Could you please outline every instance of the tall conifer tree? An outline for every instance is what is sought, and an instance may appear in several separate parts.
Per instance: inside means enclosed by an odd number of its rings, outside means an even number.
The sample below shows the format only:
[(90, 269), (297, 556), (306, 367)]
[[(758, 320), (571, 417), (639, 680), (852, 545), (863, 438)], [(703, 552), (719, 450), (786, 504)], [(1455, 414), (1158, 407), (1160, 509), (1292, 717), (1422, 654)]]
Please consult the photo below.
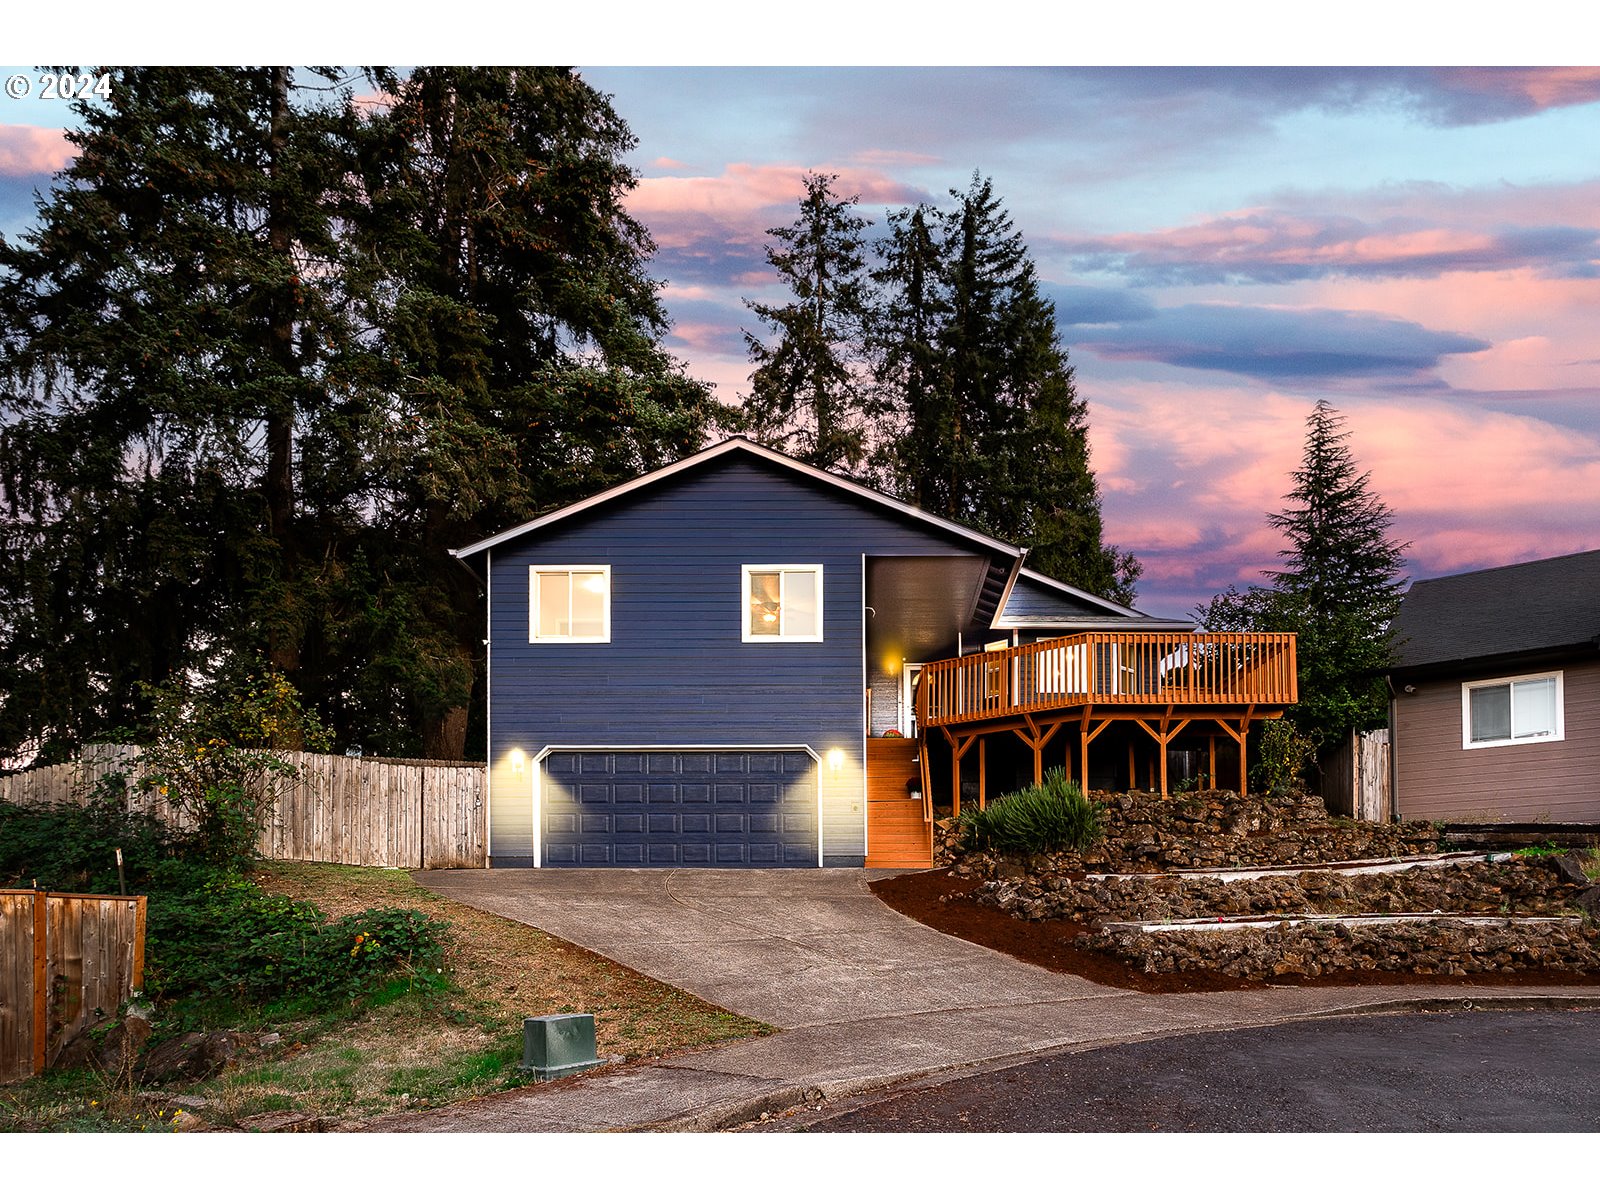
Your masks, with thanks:
[(76, 108), (78, 156), (24, 238), (0, 252), (0, 756), (69, 754), (76, 742), (141, 718), (140, 683), (265, 655), (327, 716), (338, 737), (381, 752), (459, 757), (482, 646), (482, 600), (447, 550), (698, 449), (721, 410), (659, 345), (667, 321), (646, 266), (653, 244), (622, 204), (636, 177), (623, 161), (633, 137), (607, 100), (566, 69), (375, 71), (392, 104), (357, 109), (350, 84), (325, 72), (183, 68), (116, 72), (108, 104)]
[(332, 277), (336, 200), (348, 173), (348, 107), (340, 97), (304, 92), (289, 69), (150, 69), (114, 71), (109, 102), (76, 104), (75, 159), (40, 205), (35, 229), (16, 242), (0, 242), (0, 491), (5, 501), (0, 591), (0, 747), (55, 753), (103, 725), (131, 722), (139, 713), (137, 683), (214, 661), (245, 646), (264, 650), (279, 669), (295, 669), (309, 606), (300, 570), (306, 534), (291, 477), (296, 435), (326, 406), (324, 346), (341, 341), (344, 316)]
[(951, 192), (955, 205), (943, 218), (939, 241), (938, 326), (925, 359), (905, 314), (933, 311), (933, 304), (913, 304), (907, 286), (916, 276), (904, 266), (917, 242), (914, 216), (902, 217), (886, 248), (888, 293), (880, 310), (889, 316), (883, 340), (893, 347), (880, 361), (937, 365), (936, 383), (919, 374), (919, 406), (907, 409), (899, 459), (907, 473), (900, 486), (904, 494), (920, 497), (935, 512), (1031, 547), (1030, 563), (1044, 572), (1114, 600), (1131, 603), (1140, 566), (1132, 556), (1103, 544), (1099, 492), (1089, 462), (1086, 403), (1078, 396), (1051, 302), (1041, 295), (1033, 259), (989, 180), (975, 174), (966, 192)]
[(774, 240), (765, 255), (794, 298), (786, 304), (746, 303), (776, 335), (770, 345), (748, 331), (745, 335), (753, 370), (744, 409), (745, 426), (755, 438), (819, 468), (860, 474), (869, 449), (869, 419), (876, 410), (863, 361), (868, 304), (864, 230), (868, 222), (853, 213), (859, 197), (834, 195), (835, 175), (807, 174), (798, 218), (792, 225), (767, 230)]
[(1371, 488), (1370, 472), (1361, 472), (1349, 447), (1345, 419), (1324, 400), (1319, 400), (1309, 415), (1301, 465), (1290, 475), (1295, 485), (1284, 497), (1288, 506), (1267, 518), (1270, 525), (1284, 534), (1283, 568), (1266, 573), (1272, 586), (1226, 591), (1194, 614), (1208, 628), (1296, 632), (1300, 701), (1288, 714), (1301, 731), (1327, 748), (1351, 730), (1383, 726), (1388, 716), (1383, 672), (1389, 661), (1387, 627), (1396, 614), (1402, 592), (1405, 544), (1391, 538), (1394, 513)]

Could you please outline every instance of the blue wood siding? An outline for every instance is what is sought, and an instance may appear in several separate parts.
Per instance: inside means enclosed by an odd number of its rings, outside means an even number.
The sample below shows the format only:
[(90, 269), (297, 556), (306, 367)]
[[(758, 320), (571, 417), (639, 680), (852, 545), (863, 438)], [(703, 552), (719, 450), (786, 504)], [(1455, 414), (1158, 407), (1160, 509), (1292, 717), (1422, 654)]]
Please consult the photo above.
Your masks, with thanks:
[[(550, 746), (808, 746), (822, 757), (823, 834), (827, 863), (858, 864), (864, 852), (863, 747), (862, 555), (981, 553), (977, 547), (752, 457), (731, 455), (494, 549), (490, 556), (491, 710), (491, 856), (498, 863), (533, 855), (532, 773), (538, 753)], [(611, 639), (608, 644), (528, 642), (530, 565), (605, 564), (611, 568)], [(741, 567), (748, 564), (822, 564), (824, 641), (800, 643), (744, 643)], [(828, 765), (829, 749), (843, 752), (843, 766)]]
[(1003, 625), (1008, 621), (1024, 619), (1048, 619), (1102, 617), (1110, 615), (1107, 609), (1036, 584), (1020, 576), (1014, 585), (999, 623)]

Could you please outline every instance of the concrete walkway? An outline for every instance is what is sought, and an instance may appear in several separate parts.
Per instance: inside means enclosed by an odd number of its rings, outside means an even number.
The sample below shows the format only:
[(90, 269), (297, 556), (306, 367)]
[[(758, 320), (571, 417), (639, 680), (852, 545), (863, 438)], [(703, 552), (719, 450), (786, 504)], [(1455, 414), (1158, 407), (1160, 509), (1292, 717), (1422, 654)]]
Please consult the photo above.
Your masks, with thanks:
[(932, 930), (883, 906), (867, 889), (868, 879), (895, 871), (496, 870), (418, 872), (421, 885), (463, 903), (538, 927), (734, 1011), (782, 1027), (780, 1033), (648, 1063), (620, 1066), (431, 1110), (376, 1119), (362, 1128), (389, 1131), (567, 1131), (722, 1128), (824, 1096), (835, 1098), (953, 1068), (1018, 1061), (1062, 1049), (1087, 1049), (1171, 1034), (1267, 1025), (1310, 1017), (1444, 1005), (1600, 1005), (1600, 987), (1537, 989), (1405, 985), (1379, 988), (1275, 987), (1252, 991), (1157, 996), (1114, 989), (1047, 971)]

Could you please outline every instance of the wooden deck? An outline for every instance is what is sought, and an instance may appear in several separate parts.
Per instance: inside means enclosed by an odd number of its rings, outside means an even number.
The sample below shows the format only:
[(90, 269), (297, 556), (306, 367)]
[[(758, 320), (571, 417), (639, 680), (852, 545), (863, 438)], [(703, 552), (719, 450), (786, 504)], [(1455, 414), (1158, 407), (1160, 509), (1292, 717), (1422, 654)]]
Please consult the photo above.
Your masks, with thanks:
[(1087, 789), (1090, 744), (1113, 723), (1131, 723), (1150, 736), (1159, 751), (1159, 790), (1167, 792), (1166, 750), (1193, 722), (1215, 723), (1239, 748), (1239, 791), (1247, 790), (1245, 739), (1252, 721), (1277, 717), (1298, 699), (1295, 635), (1286, 633), (1084, 633), (924, 665), (916, 697), (918, 732), (923, 743), (937, 730), (951, 746), (954, 806), (959, 813), (961, 761), (976, 745), (981, 779), (984, 735), (1012, 731), (1033, 750), (1035, 780), (1042, 777), (1044, 747), (1060, 730), (1075, 725), (1079, 743), (1074, 774)]

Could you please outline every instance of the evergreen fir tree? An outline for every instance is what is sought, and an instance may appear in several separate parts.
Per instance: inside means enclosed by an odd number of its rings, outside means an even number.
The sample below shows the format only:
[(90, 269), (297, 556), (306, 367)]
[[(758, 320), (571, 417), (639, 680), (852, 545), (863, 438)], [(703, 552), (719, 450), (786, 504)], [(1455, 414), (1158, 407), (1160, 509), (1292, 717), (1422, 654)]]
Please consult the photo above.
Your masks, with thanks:
[[(1089, 464), (1086, 404), (1076, 393), (1072, 369), (1059, 339), (1053, 304), (1040, 294), (1035, 265), (990, 181), (975, 174), (966, 193), (951, 192), (956, 205), (943, 219), (941, 235), (941, 321), (934, 343), (940, 370), (937, 388), (923, 390), (923, 404), (903, 435), (901, 461), (915, 473), (904, 482), (904, 493), (924, 497), (938, 513), (1031, 548), (1030, 563), (1041, 571), (1114, 600), (1131, 604), (1140, 567), (1133, 556), (1103, 544), (1098, 487)], [(889, 276), (903, 287), (906, 271)]]
[(753, 370), (744, 412), (746, 430), (756, 439), (818, 468), (860, 473), (869, 448), (869, 416), (876, 411), (862, 364), (869, 300), (863, 236), (867, 222), (852, 212), (860, 197), (834, 195), (835, 175), (807, 174), (798, 218), (792, 225), (767, 230), (774, 240), (765, 256), (795, 298), (784, 305), (745, 302), (777, 336), (770, 345), (747, 331), (745, 337)]
[(636, 178), (623, 161), (634, 140), (607, 100), (570, 71), (546, 68), (373, 73), (394, 104), (358, 113), (347, 81), (285, 69), (181, 69), (119, 71), (108, 105), (76, 108), (78, 156), (21, 241), (0, 246), (0, 550), (0, 754), (65, 756), (84, 738), (140, 722), (140, 684), (264, 655), (345, 738), (386, 753), (461, 756), (470, 694), (481, 678), (482, 600), (448, 550), (698, 449), (721, 410), (659, 345), (667, 321), (646, 266), (653, 245), (622, 205)]
[[(341, 601), (329, 615), (321, 692), (348, 706), (346, 722), (379, 746), (387, 730), (417, 730), (421, 745), (405, 748), (435, 758), (462, 755), (473, 688), (482, 676), (482, 612), (474, 583), (447, 551), (677, 459), (699, 448), (723, 412), (659, 345), (669, 323), (646, 265), (655, 245), (622, 204), (637, 178), (624, 160), (636, 141), (609, 101), (566, 68), (428, 68), (390, 84), (396, 101), (362, 131), (362, 179), (369, 206), (349, 231), (349, 268), (374, 335), (350, 359), (363, 407), (357, 444), (364, 467), (361, 506), (369, 515), (340, 574)], [(325, 474), (339, 480), (350, 470), (335, 453)]]
[(245, 646), (264, 648), (278, 669), (294, 669), (310, 603), (299, 565), (307, 557), (291, 472), (297, 434), (327, 406), (324, 347), (344, 338), (344, 314), (331, 269), (338, 197), (348, 173), (349, 102), (325, 74), (303, 89), (289, 68), (116, 70), (108, 102), (74, 106), (79, 127), (67, 135), (79, 153), (39, 208), (35, 229), (16, 242), (0, 242), (0, 489), (5, 499), (0, 594), (0, 747), (58, 756), (104, 726), (134, 724), (142, 708), (137, 683), (208, 665)]
[(889, 234), (877, 246), (881, 262), (871, 276), (875, 291), (867, 335), (874, 383), (882, 407), (902, 432), (881, 446), (878, 473), (885, 487), (930, 513), (950, 510), (948, 476), (942, 468), (943, 431), (954, 427), (951, 398), (937, 341), (948, 312), (942, 282), (942, 249), (936, 231), (940, 216), (930, 205), (920, 205), (889, 214)]
[(1388, 716), (1383, 672), (1390, 660), (1387, 627), (1396, 613), (1405, 582), (1402, 575), (1406, 545), (1390, 537), (1394, 513), (1371, 488), (1370, 473), (1360, 471), (1348, 446), (1344, 418), (1321, 399), (1310, 413), (1301, 465), (1291, 476), (1295, 486), (1284, 498), (1289, 506), (1267, 518), (1270, 525), (1286, 536), (1282, 569), (1267, 572), (1271, 587), (1230, 588), (1195, 613), (1205, 628), (1296, 632), (1300, 701), (1288, 714), (1299, 729), (1326, 749), (1350, 731), (1382, 727)]

